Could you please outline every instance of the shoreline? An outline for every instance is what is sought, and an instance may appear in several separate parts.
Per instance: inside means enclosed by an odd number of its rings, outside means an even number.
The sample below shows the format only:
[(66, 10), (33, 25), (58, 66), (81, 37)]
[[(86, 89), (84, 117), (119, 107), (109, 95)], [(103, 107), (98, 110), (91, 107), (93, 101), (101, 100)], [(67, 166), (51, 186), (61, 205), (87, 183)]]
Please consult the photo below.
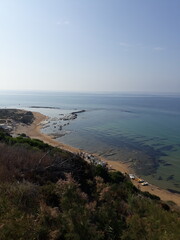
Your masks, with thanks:
[[(47, 120), (49, 118), (48, 117), (38, 112), (33, 112), (33, 114), (35, 118), (32, 124), (27, 126), (28, 125), (18, 125), (16, 129), (15, 129), (13, 133), (16, 134), (20, 134), (25, 133), (27, 136), (41, 140), (46, 143), (55, 147), (58, 147), (70, 152), (75, 153), (80, 153), (83, 151), (79, 149), (59, 142), (52, 138), (53, 137), (42, 133), (41, 130), (43, 121)], [(172, 193), (167, 190), (158, 187), (154, 185), (150, 184), (147, 186), (143, 186), (136, 181), (132, 179), (132, 183), (138, 188), (142, 191), (146, 191), (152, 194), (156, 195), (162, 199), (160, 200), (167, 201), (173, 201), (179, 208), (180, 206), (180, 195), (175, 193)], [(107, 163), (113, 169), (121, 172), (132, 173), (133, 170), (127, 164), (120, 162), (105, 159), (97, 154), (93, 154), (93, 155)]]

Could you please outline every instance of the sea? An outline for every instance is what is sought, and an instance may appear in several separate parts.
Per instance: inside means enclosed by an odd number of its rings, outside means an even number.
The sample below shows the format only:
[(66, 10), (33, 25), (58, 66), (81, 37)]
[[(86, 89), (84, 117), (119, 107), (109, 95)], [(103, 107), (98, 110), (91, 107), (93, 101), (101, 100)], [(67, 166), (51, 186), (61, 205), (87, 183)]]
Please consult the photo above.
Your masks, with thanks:
[[(42, 132), (53, 136), (56, 140), (91, 153), (95, 153), (111, 160), (127, 163), (133, 168), (132, 172), (143, 178), (147, 181), (160, 187), (170, 191), (180, 193), (180, 94), (143, 94), (121, 93), (84, 93), (60, 92), (0, 91), (0, 108), (17, 108), (40, 112), (50, 117), (49, 121), (45, 123)], [(73, 112), (77, 112), (85, 109), (85, 111), (77, 113), (77, 119), (62, 120), (64, 116), (67, 116)]]

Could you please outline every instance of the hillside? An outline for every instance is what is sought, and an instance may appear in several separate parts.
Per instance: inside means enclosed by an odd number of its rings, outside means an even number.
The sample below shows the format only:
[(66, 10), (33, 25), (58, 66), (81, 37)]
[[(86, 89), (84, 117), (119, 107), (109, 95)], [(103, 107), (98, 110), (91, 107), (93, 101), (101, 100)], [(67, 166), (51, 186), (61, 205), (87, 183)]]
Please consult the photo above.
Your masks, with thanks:
[(133, 240), (139, 239), (166, 240), (177, 239), (180, 234), (179, 213), (174, 211), (157, 197), (146, 192), (142, 192), (135, 187), (130, 181), (128, 176), (124, 176), (121, 172), (110, 172), (101, 166), (89, 165), (79, 156), (49, 145), (42, 142), (42, 141), (21, 136), (14, 139), (2, 129), (0, 132), (0, 233), (0, 239), (3, 240), (35, 239), (42, 240), (50, 239), (54, 240), (69, 239), (78, 240), (91, 239), (108, 240), (112, 239)]

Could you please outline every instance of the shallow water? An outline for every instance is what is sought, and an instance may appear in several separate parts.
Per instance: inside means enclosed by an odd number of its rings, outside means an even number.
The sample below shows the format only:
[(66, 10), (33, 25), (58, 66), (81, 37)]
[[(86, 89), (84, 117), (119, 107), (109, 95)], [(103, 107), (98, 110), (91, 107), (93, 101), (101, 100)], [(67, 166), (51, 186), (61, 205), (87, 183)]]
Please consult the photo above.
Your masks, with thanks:
[[(0, 96), (0, 107), (16, 107), (39, 111), (54, 118), (48, 123), (49, 127), (43, 129), (43, 133), (65, 135), (56, 139), (62, 142), (91, 152), (96, 152), (112, 160), (119, 160), (130, 163), (136, 170), (138, 174), (142, 176), (147, 180), (159, 186), (180, 191), (180, 129), (179, 125), (180, 121), (180, 96), (152, 96), (116, 94), (116, 95), (89, 94), (65, 93), (33, 93), (2, 92)], [(77, 119), (69, 121), (69, 125), (64, 126), (61, 131), (58, 126), (66, 123), (55, 118), (60, 118), (62, 114), (67, 114), (73, 111), (83, 109), (87, 111), (83, 113), (79, 113)], [(42, 106), (57, 107), (61, 109), (34, 108), (30, 108), (30, 106)]]

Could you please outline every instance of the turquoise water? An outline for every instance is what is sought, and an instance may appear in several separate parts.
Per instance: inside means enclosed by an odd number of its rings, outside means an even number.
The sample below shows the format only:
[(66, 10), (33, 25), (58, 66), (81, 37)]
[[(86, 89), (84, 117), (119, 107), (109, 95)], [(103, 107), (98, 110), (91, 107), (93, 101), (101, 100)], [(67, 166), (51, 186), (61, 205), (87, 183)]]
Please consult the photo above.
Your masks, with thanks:
[[(176, 95), (171, 96), (116, 94), (88, 94), (66, 93), (47, 93), (5, 92), (1, 92), (0, 97), (0, 107), (10, 107), (27, 108), (31, 110), (38, 111), (50, 116), (59, 118), (61, 114), (66, 114), (76, 110), (81, 110), (85, 108), (86, 112), (78, 114), (77, 119), (69, 121), (69, 125), (64, 126), (61, 132), (54, 124), (58, 124), (58, 118), (50, 122), (49, 127), (42, 130), (49, 134), (57, 134), (57, 140), (88, 151), (93, 153), (96, 152), (112, 160), (129, 162), (138, 174), (152, 183), (164, 188), (180, 191), (180, 100), (180, 96)], [(32, 106), (52, 107), (56, 107), (59, 109), (29, 108)], [(58, 137), (58, 133), (65, 136)]]

